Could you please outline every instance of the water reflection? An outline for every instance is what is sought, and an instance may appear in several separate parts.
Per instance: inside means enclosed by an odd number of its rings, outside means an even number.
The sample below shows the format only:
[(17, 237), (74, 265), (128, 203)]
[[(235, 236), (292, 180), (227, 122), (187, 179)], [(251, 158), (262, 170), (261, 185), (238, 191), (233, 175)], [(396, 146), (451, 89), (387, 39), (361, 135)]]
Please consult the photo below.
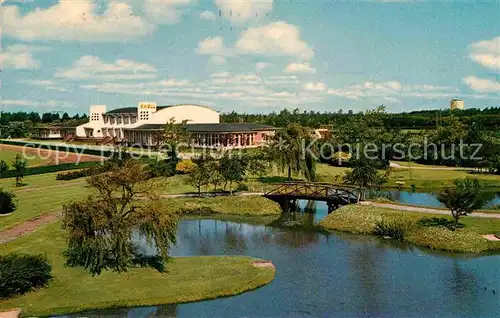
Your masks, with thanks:
[[(257, 290), (233, 297), (187, 304), (126, 309), (103, 310), (79, 315), (94, 317), (107, 316), (132, 317), (306, 317), (357, 316), (412, 317), (416, 316), (463, 317), (495, 317), (500, 311), (500, 256), (471, 257), (467, 256), (457, 257), (435, 252), (431, 254), (404, 243), (364, 236), (341, 233), (328, 235), (312, 231), (204, 219), (200, 220), (185, 220), (179, 223), (178, 242), (172, 249), (171, 254), (175, 256), (202, 255), (245, 255), (272, 260), (277, 269), (276, 278), (272, 283)], [(321, 203), (317, 203), (316, 214), (305, 214), (300, 212), (282, 217), (287, 222), (311, 222), (327, 214), (321, 210)], [(497, 290), (496, 296), (492, 292), (493, 288)], [(151, 247), (143, 246), (146, 251)]]
[[(432, 207), (445, 207), (437, 198), (435, 193), (403, 191), (395, 190), (380, 190), (378, 191), (374, 191), (371, 195), (372, 197), (381, 196), (387, 196), (398, 202), (405, 204)], [(500, 205), (500, 192), (484, 191), (482, 194), (483, 208), (486, 209), (491, 208), (495, 206)]]

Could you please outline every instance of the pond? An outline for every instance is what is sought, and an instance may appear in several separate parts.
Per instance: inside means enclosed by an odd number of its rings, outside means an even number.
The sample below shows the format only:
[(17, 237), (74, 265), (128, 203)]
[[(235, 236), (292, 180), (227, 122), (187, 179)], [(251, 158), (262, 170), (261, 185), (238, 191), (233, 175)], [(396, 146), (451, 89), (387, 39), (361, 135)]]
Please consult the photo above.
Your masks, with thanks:
[[(500, 313), (500, 255), (476, 257), (433, 252), (373, 237), (344, 234), (323, 234), (318, 232), (260, 225), (253, 225), (216, 220), (181, 220), (178, 231), (178, 242), (170, 252), (175, 256), (208, 255), (245, 255), (271, 260), (277, 268), (275, 280), (268, 285), (256, 290), (232, 297), (186, 304), (122, 309), (112, 309), (78, 314), (73, 317), (91, 317), (106, 316), (137, 317), (165, 316), (172, 317), (328, 317), (338, 316), (395, 317), (428, 317), (432, 316), (447, 317), (495, 317)], [(316, 213), (297, 213), (280, 218), (285, 222), (301, 222), (312, 223), (326, 215), (326, 205), (316, 202)], [(146, 251), (152, 252), (150, 247), (143, 245)], [(302, 202), (301, 208), (307, 207), (307, 203)]]
[[(437, 198), (435, 193), (419, 192), (406, 191), (383, 189), (385, 190), (377, 191), (371, 195), (375, 196), (380, 195), (386, 195), (398, 202), (404, 204), (420, 206), (433, 207), (440, 208), (445, 207)], [(483, 203), (484, 201), (483, 209), (488, 209), (498, 205), (500, 205), (500, 192), (487, 191), (483, 193)]]

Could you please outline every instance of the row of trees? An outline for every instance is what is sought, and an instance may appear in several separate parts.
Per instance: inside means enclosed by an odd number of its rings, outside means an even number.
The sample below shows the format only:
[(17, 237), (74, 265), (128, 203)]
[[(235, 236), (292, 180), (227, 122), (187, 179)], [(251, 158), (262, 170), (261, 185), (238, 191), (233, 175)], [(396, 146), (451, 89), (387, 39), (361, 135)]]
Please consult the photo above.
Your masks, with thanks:
[(58, 113), (43, 113), (40, 117), (40, 114), (35, 112), (15, 112), (13, 113), (5, 112), (0, 113), (0, 138), (20, 138), (29, 136), (37, 125), (42, 124), (53, 124), (76, 123), (78, 124), (87, 122), (88, 118), (86, 114), (81, 115), (77, 114), (71, 117), (68, 113), (63, 113), (62, 116)]
[[(467, 125), (478, 124), (491, 131), (498, 131), (500, 127), (500, 107), (489, 107), (491, 108), (479, 109), (475, 108), (463, 110), (431, 110), (395, 113), (391, 114), (385, 118), (383, 123), (387, 128), (394, 129), (432, 129), (439, 125), (444, 118), (452, 116), (457, 117), (462, 123)], [(263, 123), (280, 127), (285, 127), (290, 123), (294, 122), (307, 127), (317, 128), (321, 125), (332, 125), (335, 127), (341, 125), (353, 117), (363, 117), (365, 113), (361, 112), (356, 113), (351, 110), (347, 111), (340, 110), (335, 112), (300, 111), (298, 108), (291, 111), (285, 109), (277, 113), (273, 112), (266, 114), (252, 114), (231, 112), (222, 115), (222, 121), (227, 122), (254, 122)]]

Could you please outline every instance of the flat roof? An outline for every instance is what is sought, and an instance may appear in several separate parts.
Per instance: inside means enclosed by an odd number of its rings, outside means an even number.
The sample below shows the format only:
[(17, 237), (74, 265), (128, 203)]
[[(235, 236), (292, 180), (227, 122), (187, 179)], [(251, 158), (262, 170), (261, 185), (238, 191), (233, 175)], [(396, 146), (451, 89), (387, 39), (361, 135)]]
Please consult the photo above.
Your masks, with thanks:
[[(109, 111), (105, 113), (106, 115), (117, 114), (136, 114), (137, 112), (138, 106), (134, 106), (136, 107), (127, 107), (119, 108), (112, 110)], [(188, 105), (202, 107), (210, 109), (216, 111), (212, 108), (207, 106), (194, 104), (172, 104), (174, 105), (169, 105), (157, 106), (157, 111), (159, 111), (166, 108)]]
[[(187, 131), (192, 133), (199, 132), (211, 132), (215, 133), (234, 132), (249, 132), (267, 130), (275, 130), (276, 128), (272, 126), (264, 124), (254, 123), (212, 123), (208, 124), (186, 124), (185, 126)], [(166, 124), (145, 124), (131, 129), (129, 130), (162, 130)]]

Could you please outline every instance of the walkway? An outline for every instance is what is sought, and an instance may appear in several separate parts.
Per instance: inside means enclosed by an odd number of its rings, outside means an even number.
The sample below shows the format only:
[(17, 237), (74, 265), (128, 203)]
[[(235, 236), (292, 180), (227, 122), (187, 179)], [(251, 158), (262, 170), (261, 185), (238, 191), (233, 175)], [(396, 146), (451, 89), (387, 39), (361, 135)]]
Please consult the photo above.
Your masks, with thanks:
[(13, 227), (0, 232), (0, 245), (16, 239), (37, 229), (42, 226), (56, 221), (61, 214), (59, 210), (58, 212), (54, 212), (42, 215), (26, 221)]
[[(403, 211), (414, 212), (435, 214), (446, 215), (450, 215), (450, 212), (446, 210), (437, 209), (421, 207), (409, 206), (396, 204), (384, 203), (380, 203), (369, 201), (363, 201), (358, 204), (365, 205), (369, 205), (378, 207), (398, 210)], [(500, 213), (492, 213), (476, 212), (471, 213), (467, 216), (470, 217), (491, 218), (500, 219)]]
[(390, 161), (390, 166), (391, 168), (400, 169), (411, 169), (409, 168), (416, 170), (446, 170), (457, 171), (455, 170), (471, 171), (475, 170), (474, 168), (460, 167), (451, 167), (445, 166), (439, 167), (433, 166), (429, 167), (425, 166), (409, 166), (406, 164), (402, 165), (396, 162), (392, 161)]

